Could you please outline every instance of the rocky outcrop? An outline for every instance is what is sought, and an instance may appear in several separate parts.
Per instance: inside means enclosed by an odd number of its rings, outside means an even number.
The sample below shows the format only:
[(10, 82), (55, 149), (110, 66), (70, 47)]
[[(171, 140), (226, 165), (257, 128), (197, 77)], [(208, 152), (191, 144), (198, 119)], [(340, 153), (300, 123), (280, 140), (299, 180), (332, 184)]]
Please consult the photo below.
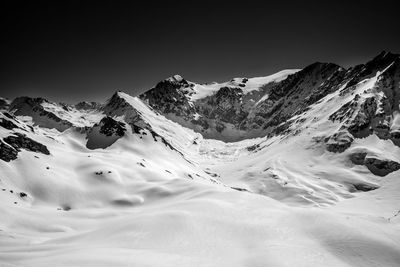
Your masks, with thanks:
[(367, 183), (355, 183), (357, 184), (353, 184), (353, 185), (355, 189), (355, 190), (359, 191), (366, 192), (378, 189), (379, 187), (378, 185)]
[(119, 116), (124, 116), (124, 120), (134, 128), (134, 125), (138, 126), (142, 128), (151, 128), (149, 124), (143, 119), (139, 111), (137, 110), (123, 97), (122, 92), (116, 92), (106, 103), (103, 107), (102, 110), (106, 115), (110, 117)]
[(364, 165), (365, 159), (367, 155), (367, 152), (357, 152), (349, 155), (349, 158), (352, 163), (356, 165)]
[[(152, 89), (141, 95), (140, 98), (146, 101), (150, 106), (170, 119), (203, 134), (207, 138), (213, 138), (228, 141), (236, 141), (248, 138), (264, 136), (269, 133), (281, 134), (284, 129), (279, 126), (290, 118), (305, 111), (313, 104), (337, 88), (341, 82), (346, 71), (338, 65), (327, 63), (315, 63), (296, 73), (289, 75), (286, 79), (268, 82), (249, 92), (244, 91), (249, 79), (245, 78), (241, 79), (237, 78), (230, 82), (226, 83), (215, 89), (216, 84), (212, 85), (215, 91), (210, 95), (192, 100), (191, 96), (196, 85), (180, 77), (167, 79), (159, 83)], [(287, 124), (285, 129), (291, 125)]]
[(354, 152), (349, 155), (349, 158), (352, 163), (356, 165), (362, 165), (367, 167), (374, 175), (381, 176), (385, 176), (390, 173), (396, 171), (400, 169), (400, 163), (397, 162), (392, 160), (386, 159), (381, 159), (376, 156), (368, 156), (368, 152)]
[(234, 125), (238, 125), (247, 117), (248, 113), (245, 109), (243, 102), (243, 91), (241, 88), (231, 87), (221, 87), (215, 94), (204, 99), (198, 106), (197, 111), (203, 116), (209, 119), (229, 123)]
[(74, 107), (79, 110), (96, 110), (101, 109), (102, 105), (102, 104), (95, 102), (91, 102), (84, 101), (77, 103)]
[(192, 115), (196, 113), (195, 107), (191, 103), (189, 99), (191, 95), (191, 88), (195, 84), (191, 84), (179, 75), (174, 76), (160, 82), (153, 88), (138, 97), (144, 100), (152, 107), (156, 110), (160, 112), (165, 114), (172, 113), (178, 116), (183, 116), (188, 118)]
[(46, 146), (27, 137), (23, 134), (19, 133), (13, 133), (13, 135), (11, 135), (3, 139), (4, 141), (18, 151), (20, 151), (20, 149), (24, 149), (29, 151), (43, 153), (41, 154), (49, 155), (50, 153)]
[(344, 151), (351, 146), (351, 144), (354, 140), (354, 138), (346, 131), (343, 131), (335, 133), (332, 136), (325, 139), (326, 147), (328, 151), (336, 153), (340, 153)]
[(374, 174), (378, 176), (385, 176), (392, 172), (399, 170), (400, 170), (400, 163), (390, 160), (385, 160), (372, 157), (367, 157), (364, 162), (365, 166)]
[(104, 117), (101, 121), (93, 126), (88, 133), (87, 136), (88, 141), (87, 142), (86, 147), (90, 149), (104, 148), (108, 147), (114, 143), (120, 138), (123, 137), (126, 131), (125, 124), (121, 122), (115, 120), (110, 117)]
[(121, 137), (123, 136), (126, 130), (124, 123), (115, 120), (110, 117), (104, 117), (100, 122), (99, 124), (100, 128), (99, 132), (107, 136), (110, 136), (115, 135)]
[(0, 148), (1, 146), (0, 153), (0, 159), (8, 162), (17, 158), (17, 154), (23, 149), (34, 152), (43, 153), (41, 154), (49, 155), (50, 153), (46, 146), (31, 139), (20, 133), (12, 133), (14, 134), (5, 138), (1, 141)]
[(18, 159), (17, 158), (18, 151), (9, 145), (6, 144), (0, 140), (0, 159), (4, 161), (9, 162), (12, 160)]
[(5, 118), (0, 118), (0, 127), (2, 127), (8, 130), (11, 130), (15, 128), (18, 128), (18, 126), (10, 120), (9, 120)]
[(338, 88), (342, 82), (345, 71), (346, 70), (335, 64), (329, 63), (321, 63), (317, 62), (292, 75), (290, 75), (284, 80), (279, 83), (266, 84), (264, 90), (269, 97), (258, 103), (252, 110), (249, 117), (242, 126), (243, 129), (250, 128), (258, 128), (265, 129), (264, 136), (266, 132), (276, 135), (282, 134), (290, 125), (287, 121), (294, 116), (306, 112), (310, 107), (313, 104)]
[(363, 65), (357, 66), (349, 70), (347, 76), (352, 75), (343, 91), (353, 90), (359, 82), (372, 77), (377, 76), (377, 80), (373, 87), (364, 92), (355, 95), (353, 99), (344, 105), (339, 109), (330, 115), (329, 119), (334, 122), (342, 122), (342, 130), (346, 129), (356, 138), (363, 138), (375, 133), (381, 139), (391, 139), (395, 145), (400, 146), (400, 124), (395, 115), (399, 113), (400, 95), (400, 56), (383, 52), (371, 61)]
[(9, 110), (18, 116), (30, 116), (35, 124), (47, 128), (54, 128), (60, 131), (64, 131), (74, 125), (72, 123), (59, 117), (52, 112), (46, 110), (42, 105), (44, 103), (50, 103), (46, 99), (42, 98), (18, 97), (11, 103)]

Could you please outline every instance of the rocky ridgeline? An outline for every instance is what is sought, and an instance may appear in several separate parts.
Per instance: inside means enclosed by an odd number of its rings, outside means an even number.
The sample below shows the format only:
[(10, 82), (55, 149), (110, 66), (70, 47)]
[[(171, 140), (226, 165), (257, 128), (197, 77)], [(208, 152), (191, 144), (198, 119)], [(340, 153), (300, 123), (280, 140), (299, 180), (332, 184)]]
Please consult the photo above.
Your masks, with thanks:
[(88, 133), (87, 136), (88, 141), (87, 142), (86, 147), (90, 149), (105, 148), (113, 144), (120, 138), (124, 136), (126, 131), (125, 124), (122, 122), (117, 121), (110, 117), (106, 116), (98, 123), (93, 126)]
[[(297, 116), (303, 115), (328, 94), (338, 92), (339, 96), (354, 95), (353, 99), (328, 116), (330, 121), (341, 123), (341, 127), (330, 135), (325, 138), (326, 149), (332, 152), (341, 153), (348, 149), (356, 138), (364, 138), (375, 133), (379, 138), (392, 141), (395, 145), (400, 146), (400, 119), (399, 110), (400, 88), (400, 56), (395, 54), (383, 52), (369, 62), (347, 69), (331, 63), (314, 63), (278, 82), (270, 82), (259, 87), (256, 91), (246, 92), (244, 88), (248, 79), (243, 79), (241, 83), (222, 86), (213, 93), (202, 98), (191, 100), (195, 88), (194, 84), (176, 75), (180, 79), (170, 78), (159, 83), (153, 88), (139, 97), (145, 101), (153, 108), (170, 119), (203, 134), (204, 138), (213, 138), (225, 141), (235, 141), (256, 137), (293, 134), (294, 128), (292, 123), (300, 121), (293, 119)], [(397, 169), (397, 162), (368, 158), (364, 164), (376, 175), (386, 174)], [(372, 88), (357, 94), (352, 93), (364, 82), (378, 76)], [(379, 166), (387, 169), (387, 173), (383, 170), (372, 166)]]
[(267, 92), (268, 98), (257, 104), (254, 108), (251, 117), (245, 121), (244, 128), (258, 128), (262, 129), (269, 134), (275, 135), (281, 133), (289, 128), (290, 123), (286, 123), (289, 119), (308, 110), (312, 104), (313, 104), (335, 90), (340, 85), (342, 76), (345, 70), (337, 65), (329, 63), (314, 63), (284, 80), (279, 83), (275, 83), (264, 85), (268, 88)]
[(184, 79), (180, 75), (176, 75), (172, 77), (160, 82), (153, 88), (141, 95), (140, 98), (146, 100), (151, 107), (160, 112), (167, 114), (172, 113), (182, 117), (188, 118), (192, 115), (196, 113), (196, 111), (194, 107), (191, 103), (189, 99), (192, 93), (190, 89), (195, 84), (190, 84)]
[(15, 115), (30, 116), (35, 124), (43, 127), (50, 128), (54, 128), (60, 131), (63, 131), (73, 126), (72, 123), (67, 120), (61, 118), (52, 112), (48, 111), (43, 107), (42, 103), (49, 103), (46, 99), (42, 98), (18, 97), (10, 104), (9, 110)]
[(30, 151), (44, 154), (49, 155), (50, 153), (46, 146), (25, 136), (24, 134), (18, 133), (14, 133), (11, 135), (6, 137), (1, 141), (0, 139), (0, 159), (7, 162), (17, 159), (17, 154), (23, 149)]
[[(394, 54), (383, 52), (369, 62), (354, 67), (347, 70), (335, 64), (329, 63), (314, 63), (300, 71), (290, 75), (282, 81), (267, 83), (254, 91), (247, 93), (243, 90), (248, 79), (244, 78), (240, 83), (220, 87), (215, 93), (192, 101), (191, 97), (194, 93), (195, 84), (184, 79), (178, 74), (159, 83), (153, 88), (139, 96), (154, 109), (172, 120), (203, 134), (203, 136), (227, 141), (234, 141), (269, 135), (287, 134), (293, 122), (292, 118), (305, 112), (314, 104), (329, 94), (336, 91), (341, 90), (341, 94), (351, 93), (358, 84), (364, 80), (375, 76), (377, 72), (385, 70), (376, 84), (377, 96), (367, 98), (359, 95), (355, 95), (353, 102), (345, 105), (329, 117), (333, 121), (340, 121), (347, 120), (346, 124), (341, 130), (341, 137), (346, 130), (349, 135), (348, 139), (365, 137), (372, 133), (376, 133), (380, 138), (391, 139), (395, 144), (399, 145), (400, 129), (391, 128), (390, 125), (393, 120), (393, 113), (398, 110), (399, 56)], [(334, 150), (334, 137), (332, 135), (330, 147)]]
[[(388, 53), (383, 53), (364, 65), (357, 66), (350, 72), (354, 75), (348, 82), (346, 87), (341, 91), (346, 91), (353, 90), (359, 81), (375, 76), (377, 72), (385, 70), (378, 78), (373, 88), (368, 91), (361, 94), (355, 94), (354, 98), (332, 114), (330, 115), (329, 119), (334, 122), (341, 122), (342, 126), (340, 130), (340, 135), (333, 135), (329, 141), (332, 144), (336, 141), (338, 145), (328, 145), (328, 150), (334, 152), (342, 152), (344, 147), (349, 147), (355, 138), (363, 138), (375, 133), (381, 139), (387, 140), (390, 139), (395, 145), (400, 146), (400, 124), (396, 120), (395, 114), (400, 112), (399, 108), (400, 90), (400, 56)], [(342, 143), (346, 134), (347, 144)]]
[[(253, 91), (246, 93), (243, 88), (249, 80), (245, 77), (235, 86), (222, 86), (213, 94), (191, 102), (194, 84), (182, 78), (178, 80), (172, 79), (167, 79), (157, 84), (154, 88), (139, 96), (153, 108), (167, 117), (201, 133), (206, 137), (210, 137), (227, 141), (235, 141), (255, 137), (259, 137), (275, 131), (278, 126), (296, 114), (300, 113), (327, 94), (336, 89), (345, 73), (344, 69), (334, 64), (326, 63), (315, 63), (279, 82), (270, 82)], [(262, 98), (267, 94), (268, 98)]]
[(91, 102), (83, 101), (76, 104), (75, 103), (74, 107), (79, 110), (98, 110), (102, 108), (104, 106), (100, 103), (96, 102)]
[(120, 92), (113, 93), (113, 95), (102, 108), (101, 111), (108, 116), (112, 117), (115, 116), (124, 116), (124, 120), (133, 128), (136, 126), (143, 128), (151, 128), (149, 124), (143, 119), (139, 111), (133, 107), (130, 103), (127, 102), (125, 98), (121, 97)]

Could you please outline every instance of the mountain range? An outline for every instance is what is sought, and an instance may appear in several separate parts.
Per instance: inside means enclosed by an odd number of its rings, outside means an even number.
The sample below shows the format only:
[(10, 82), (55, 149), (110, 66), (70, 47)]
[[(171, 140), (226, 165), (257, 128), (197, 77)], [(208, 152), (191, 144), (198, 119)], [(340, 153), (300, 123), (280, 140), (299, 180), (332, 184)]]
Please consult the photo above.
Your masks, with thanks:
[(347, 69), (333, 63), (316, 62), (301, 69), (289, 69), (264, 77), (239, 77), (226, 82), (199, 84), (177, 74), (161, 81), (141, 95), (133, 96), (118, 90), (105, 103), (83, 102), (76, 104), (55, 103), (44, 98), (18, 97), (12, 100), (0, 99), (0, 215), (0, 263), (12, 266), (82, 265), (177, 266), (393, 266), (400, 265), (400, 141), (400, 55), (383, 52), (367, 62)]

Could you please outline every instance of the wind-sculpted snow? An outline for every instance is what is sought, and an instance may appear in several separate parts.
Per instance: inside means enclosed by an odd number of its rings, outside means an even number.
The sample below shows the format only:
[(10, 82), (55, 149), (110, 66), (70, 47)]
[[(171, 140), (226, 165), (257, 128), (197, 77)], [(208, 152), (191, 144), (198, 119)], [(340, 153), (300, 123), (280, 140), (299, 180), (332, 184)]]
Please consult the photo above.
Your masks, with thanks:
[[(20, 98), (12, 102), (10, 108), (0, 113), (0, 265), (11, 266), (269, 266), (400, 266), (400, 150), (397, 134), (400, 128), (398, 55), (384, 53), (367, 63), (348, 69), (329, 63), (315, 63), (301, 70), (281, 72), (275, 75), (259, 78), (236, 78), (227, 83), (202, 85), (192, 83), (177, 75), (163, 81), (145, 95), (134, 97), (118, 91), (102, 104), (85, 102), (75, 105), (53, 103), (44, 99)], [(244, 139), (236, 142), (221, 141)]]

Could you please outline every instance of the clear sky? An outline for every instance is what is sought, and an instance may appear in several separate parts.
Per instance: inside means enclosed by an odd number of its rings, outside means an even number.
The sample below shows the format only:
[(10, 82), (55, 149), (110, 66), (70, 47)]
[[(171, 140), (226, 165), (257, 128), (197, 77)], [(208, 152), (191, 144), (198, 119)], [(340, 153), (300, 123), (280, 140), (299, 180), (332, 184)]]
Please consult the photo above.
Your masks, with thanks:
[(82, 1), (1, 1), (0, 8), (1, 29), (0, 42), (0, 96), (11, 98), (22, 95), (42, 96), (55, 101), (74, 102), (82, 100), (104, 101), (118, 89), (134, 95), (149, 89), (159, 81), (174, 74), (180, 74), (188, 80), (199, 82), (224, 81), (236, 77), (264, 76), (288, 68), (301, 68), (316, 61), (333, 62), (346, 67), (369, 60), (383, 50), (400, 53), (400, 13), (395, 1), (288, 1), (212, 1), (142, 1), (110, 1), (106, 4), (94, 1), (90, 4)]

